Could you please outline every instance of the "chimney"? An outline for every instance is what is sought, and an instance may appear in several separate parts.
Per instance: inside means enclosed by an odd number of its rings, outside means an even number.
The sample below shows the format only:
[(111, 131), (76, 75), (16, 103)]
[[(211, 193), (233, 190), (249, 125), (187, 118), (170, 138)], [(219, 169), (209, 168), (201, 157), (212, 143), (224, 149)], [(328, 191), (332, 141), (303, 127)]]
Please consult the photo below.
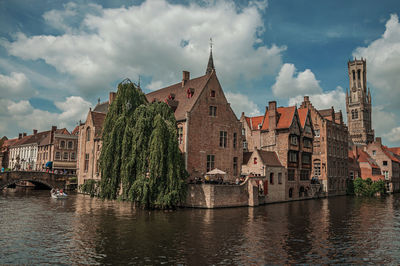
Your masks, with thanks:
[(27, 135), (28, 134), (24, 132), (23, 135), (23, 137), (26, 137)]
[(36, 135), (38, 131), (37, 129), (33, 129), (33, 135)]
[(190, 81), (190, 72), (188, 71), (183, 71), (182, 86), (183, 88), (189, 79)]
[(309, 96), (304, 96), (304, 101), (305, 103), (309, 103), (310, 101), (309, 100)]
[(22, 137), (22, 133), (19, 133), (19, 135), (18, 139), (21, 139)]
[(376, 137), (376, 140), (375, 141), (381, 145), (382, 145), (382, 141), (381, 137)]
[(57, 126), (52, 126), (51, 129), (52, 133), (53, 132), (57, 130)]
[(269, 131), (274, 130), (276, 129), (277, 121), (277, 112), (276, 105), (277, 105), (276, 101), (270, 101), (269, 104), (268, 108), (269, 126)]
[(115, 99), (116, 97), (116, 92), (110, 92), (109, 95), (109, 104), (110, 106)]

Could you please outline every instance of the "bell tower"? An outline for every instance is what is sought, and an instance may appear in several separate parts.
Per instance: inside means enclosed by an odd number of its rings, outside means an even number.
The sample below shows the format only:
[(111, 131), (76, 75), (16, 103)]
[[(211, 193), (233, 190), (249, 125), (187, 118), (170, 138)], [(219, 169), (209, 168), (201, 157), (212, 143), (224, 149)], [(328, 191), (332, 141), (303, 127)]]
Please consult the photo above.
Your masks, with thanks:
[(374, 131), (372, 128), (371, 111), (372, 111), (370, 90), (367, 91), (366, 64), (366, 59), (357, 60), (355, 57), (354, 61), (349, 61), (348, 65), (349, 85), (350, 89), (346, 91), (346, 103), (347, 119), (349, 131), (349, 137), (353, 142), (355, 144), (367, 144), (374, 141)]

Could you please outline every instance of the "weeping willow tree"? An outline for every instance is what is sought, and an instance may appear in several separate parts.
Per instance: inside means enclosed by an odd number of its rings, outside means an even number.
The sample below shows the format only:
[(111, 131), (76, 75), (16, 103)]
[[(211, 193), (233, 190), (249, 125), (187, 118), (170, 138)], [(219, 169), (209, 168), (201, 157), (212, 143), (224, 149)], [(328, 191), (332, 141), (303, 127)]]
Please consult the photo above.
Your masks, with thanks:
[(164, 103), (148, 103), (142, 91), (131, 82), (124, 82), (118, 85), (118, 90), (115, 100), (111, 105), (106, 117), (103, 129), (103, 145), (100, 160), (101, 179), (100, 188), (100, 197), (107, 199), (114, 199), (119, 198), (136, 202), (138, 205), (149, 208), (168, 208), (176, 206), (183, 201), (186, 195), (186, 182), (187, 174), (181, 154), (178, 148), (175, 117), (169, 106)]

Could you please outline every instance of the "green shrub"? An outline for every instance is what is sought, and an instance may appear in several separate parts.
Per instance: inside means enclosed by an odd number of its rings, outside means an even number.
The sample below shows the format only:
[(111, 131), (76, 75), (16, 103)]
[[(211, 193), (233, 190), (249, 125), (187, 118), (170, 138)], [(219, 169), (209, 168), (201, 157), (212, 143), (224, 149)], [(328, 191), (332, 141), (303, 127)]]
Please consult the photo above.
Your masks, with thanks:
[(371, 197), (377, 194), (378, 194), (382, 195), (386, 193), (385, 184), (383, 180), (375, 181), (373, 181), (369, 178), (365, 179), (357, 178), (354, 182), (354, 191), (357, 196), (362, 196)]

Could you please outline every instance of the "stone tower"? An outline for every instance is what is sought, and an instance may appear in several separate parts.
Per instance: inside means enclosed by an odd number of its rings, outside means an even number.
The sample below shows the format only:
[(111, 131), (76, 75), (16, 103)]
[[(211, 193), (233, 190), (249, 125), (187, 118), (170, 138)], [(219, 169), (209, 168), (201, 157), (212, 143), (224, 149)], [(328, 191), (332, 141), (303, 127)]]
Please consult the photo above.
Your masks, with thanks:
[(361, 60), (348, 61), (348, 66), (349, 84), (350, 90), (346, 90), (346, 105), (347, 117), (349, 132), (349, 140), (352, 140), (354, 144), (367, 144), (374, 141), (374, 130), (372, 129), (371, 118), (371, 96), (369, 88), (367, 92), (366, 64), (366, 60), (361, 58)]

